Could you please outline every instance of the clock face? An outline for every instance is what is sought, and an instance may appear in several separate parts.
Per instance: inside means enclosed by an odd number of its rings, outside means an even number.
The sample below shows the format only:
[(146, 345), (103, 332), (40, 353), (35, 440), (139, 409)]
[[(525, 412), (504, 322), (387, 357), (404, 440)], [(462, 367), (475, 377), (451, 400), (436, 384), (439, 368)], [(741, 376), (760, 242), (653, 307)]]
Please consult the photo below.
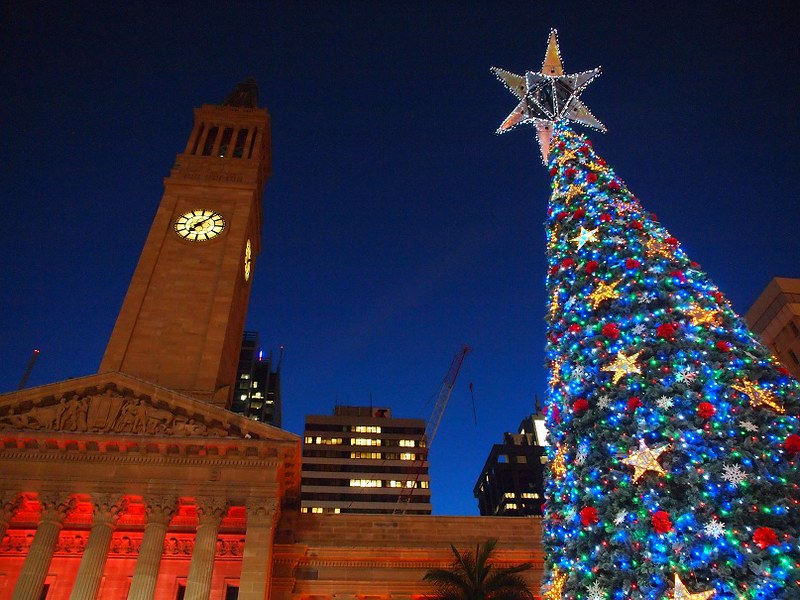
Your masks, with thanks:
[(245, 251), (244, 264), (244, 275), (245, 281), (248, 281), (251, 273), (252, 263), (252, 252), (251, 241), (248, 239), (246, 243)]
[(214, 211), (205, 209), (195, 209), (184, 214), (175, 221), (174, 228), (177, 234), (184, 239), (191, 241), (204, 241), (209, 240), (219, 235), (225, 229), (225, 220), (220, 214)]

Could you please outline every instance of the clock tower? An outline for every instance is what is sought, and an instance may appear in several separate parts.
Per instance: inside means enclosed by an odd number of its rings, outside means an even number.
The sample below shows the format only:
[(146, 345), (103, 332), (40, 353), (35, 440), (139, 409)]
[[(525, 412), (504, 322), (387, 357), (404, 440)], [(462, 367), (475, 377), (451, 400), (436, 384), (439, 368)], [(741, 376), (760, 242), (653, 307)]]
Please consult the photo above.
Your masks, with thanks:
[(194, 126), (184, 152), (178, 155), (169, 176), (164, 181), (164, 192), (98, 372), (120, 371), (225, 408), (230, 406), (255, 261), (260, 249), (262, 218), (262, 193), (271, 168), (270, 117), (266, 110), (257, 106), (257, 88), (253, 79), (239, 85), (221, 105), (204, 105), (194, 111)]

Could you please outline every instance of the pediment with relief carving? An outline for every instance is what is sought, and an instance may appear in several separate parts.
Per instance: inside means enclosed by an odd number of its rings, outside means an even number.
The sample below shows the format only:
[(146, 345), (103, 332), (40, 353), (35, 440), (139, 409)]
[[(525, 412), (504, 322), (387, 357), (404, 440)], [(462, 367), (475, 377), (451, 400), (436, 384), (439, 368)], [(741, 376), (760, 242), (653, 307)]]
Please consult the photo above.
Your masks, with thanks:
[(250, 439), (270, 439), (285, 441), (296, 439), (293, 435), (268, 425), (262, 424), (179, 393), (170, 391), (120, 373), (110, 373), (82, 378), (7, 394), (0, 395), (0, 429), (39, 431), (56, 431), (68, 433), (112, 433), (124, 435), (139, 435), (193, 437), (230, 437)]

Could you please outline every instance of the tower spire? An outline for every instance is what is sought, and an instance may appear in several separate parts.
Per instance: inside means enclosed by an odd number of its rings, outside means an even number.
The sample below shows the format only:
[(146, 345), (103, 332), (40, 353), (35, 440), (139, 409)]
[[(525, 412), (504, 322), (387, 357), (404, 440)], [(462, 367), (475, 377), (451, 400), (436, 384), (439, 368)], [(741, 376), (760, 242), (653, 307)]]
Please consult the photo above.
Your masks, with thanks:
[(237, 84), (234, 89), (226, 98), (221, 105), (225, 106), (252, 108), (258, 108), (258, 87), (256, 81), (253, 77), (248, 77), (245, 81)]

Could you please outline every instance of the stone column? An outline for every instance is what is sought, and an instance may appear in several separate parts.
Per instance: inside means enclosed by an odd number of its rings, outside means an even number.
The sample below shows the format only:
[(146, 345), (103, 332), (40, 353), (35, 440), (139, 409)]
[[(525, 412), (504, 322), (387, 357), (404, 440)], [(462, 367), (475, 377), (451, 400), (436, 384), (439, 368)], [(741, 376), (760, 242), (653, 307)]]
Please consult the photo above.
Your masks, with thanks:
[(155, 593), (158, 574), (164, 547), (164, 543), (169, 523), (177, 507), (177, 497), (169, 495), (163, 496), (148, 495), (144, 497), (147, 519), (129, 592), (127, 596), (128, 600), (153, 600)]
[(184, 600), (208, 600), (209, 596), (219, 527), (222, 519), (227, 509), (227, 500), (220, 497), (197, 497), (198, 526), (191, 561)]
[(94, 512), (92, 528), (82, 558), (69, 600), (95, 600), (102, 578), (103, 571), (107, 558), (113, 532), (124, 506), (124, 499), (122, 495), (116, 494), (93, 494), (92, 499)]
[(12, 600), (39, 600), (58, 539), (59, 533), (68, 514), (75, 507), (75, 500), (70, 498), (68, 494), (58, 493), (39, 493), (39, 500), (41, 507), (40, 521), (13, 592)]
[(276, 503), (271, 500), (267, 501), (251, 499), (247, 501), (247, 526), (239, 589), (239, 600), (269, 600), (272, 565), (272, 551), (274, 535), (274, 527), (277, 520)]
[(14, 514), (20, 506), (23, 497), (17, 492), (4, 491), (0, 491), (0, 541), (2, 541), (8, 526)]

